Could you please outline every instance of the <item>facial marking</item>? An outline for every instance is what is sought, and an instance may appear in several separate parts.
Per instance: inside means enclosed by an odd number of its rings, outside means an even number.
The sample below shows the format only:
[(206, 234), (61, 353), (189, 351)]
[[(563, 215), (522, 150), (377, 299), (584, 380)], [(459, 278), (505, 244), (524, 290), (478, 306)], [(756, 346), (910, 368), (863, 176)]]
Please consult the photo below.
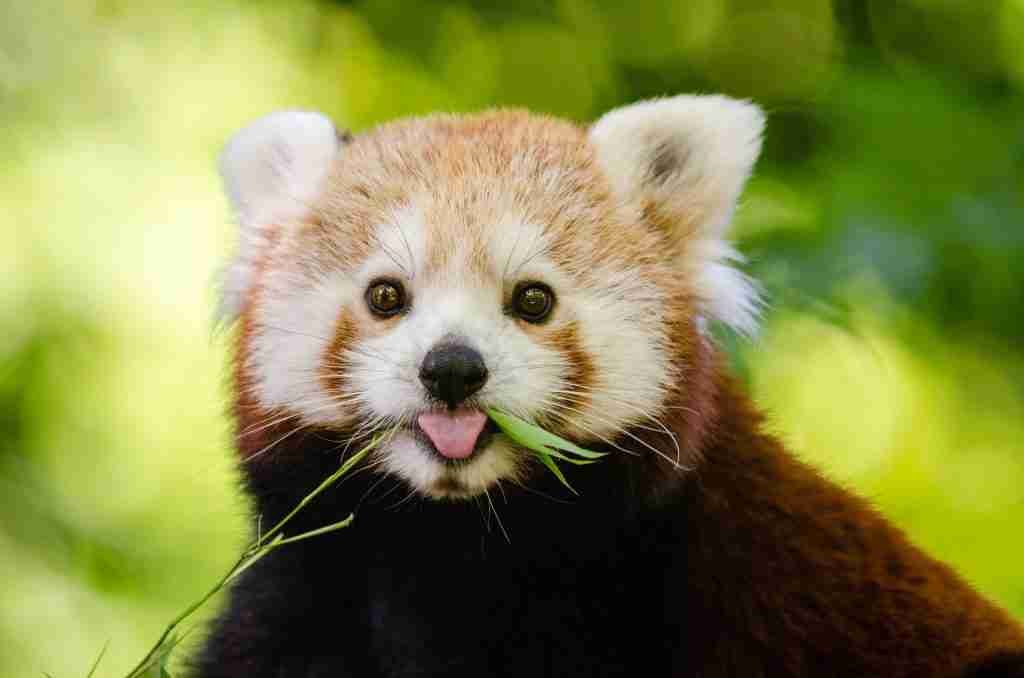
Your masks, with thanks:
[(351, 347), (357, 346), (360, 339), (360, 328), (358, 320), (354, 311), (346, 306), (339, 314), (333, 336), (322, 359), (322, 376), (324, 389), (329, 397), (341, 402), (351, 390), (351, 385), (348, 380), (347, 373), (350, 358), (348, 354)]
[(561, 379), (564, 388), (552, 395), (552, 401), (559, 404), (552, 409), (561, 409), (564, 417), (567, 413), (569, 421), (573, 419), (572, 412), (586, 409), (591, 401), (591, 394), (594, 390), (597, 374), (593, 360), (582, 347), (577, 321), (571, 320), (550, 331), (539, 330), (537, 339), (564, 359), (566, 368)]

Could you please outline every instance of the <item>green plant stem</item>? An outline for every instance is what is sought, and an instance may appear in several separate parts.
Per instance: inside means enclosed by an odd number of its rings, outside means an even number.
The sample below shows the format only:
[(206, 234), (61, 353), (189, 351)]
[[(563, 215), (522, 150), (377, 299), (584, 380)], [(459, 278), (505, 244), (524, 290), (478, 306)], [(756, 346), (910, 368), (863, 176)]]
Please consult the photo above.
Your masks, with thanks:
[(302, 500), (268, 532), (258, 536), (256, 540), (245, 549), (239, 558), (210, 590), (174, 618), (165, 628), (158, 640), (140, 662), (127, 674), (127, 678), (143, 678), (144, 672), (151, 668), (158, 659), (176, 645), (177, 641), (171, 642), (170, 647), (166, 647), (177, 627), (238, 576), (272, 551), (282, 546), (325, 534), (348, 527), (354, 519), (353, 514), (338, 522), (286, 538), (281, 532), (291, 519), (323, 492), (345, 475), (373, 449), (377, 446), (384, 436), (379, 435), (345, 462)]
[(217, 593), (230, 581), (236, 569), (244, 563), (249, 554), (248, 550), (212, 588), (198, 600), (194, 602), (170, 622), (152, 648), (132, 671), (128, 674), (127, 678), (142, 678), (143, 672), (152, 667), (154, 661), (159, 657), (160, 653), (168, 639), (179, 625)]
[(284, 527), (294, 516), (358, 463), (377, 445), (384, 436), (379, 434), (366, 446), (342, 464), (340, 468), (325, 479), (320, 485), (307, 495), (282, 519), (272, 528), (257, 539), (256, 546), (261, 544), (272, 537)]

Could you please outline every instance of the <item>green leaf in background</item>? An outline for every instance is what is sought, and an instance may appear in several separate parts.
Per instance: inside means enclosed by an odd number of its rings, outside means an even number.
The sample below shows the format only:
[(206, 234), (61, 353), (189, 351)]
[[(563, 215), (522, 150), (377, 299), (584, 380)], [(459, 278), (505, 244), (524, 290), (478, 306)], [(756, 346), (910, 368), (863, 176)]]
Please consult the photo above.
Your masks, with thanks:
[(554, 460), (556, 458), (575, 465), (584, 465), (593, 463), (607, 454), (593, 451), (580, 447), (525, 420), (510, 414), (493, 409), (488, 409), (487, 414), (505, 434), (517, 443), (533, 451), (541, 462), (550, 470), (567, 489), (578, 495), (575, 489), (571, 486)]
[(101, 650), (95, 660), (90, 670), (86, 676), (86, 678), (92, 678), (95, 674), (103, 658), (106, 653), (109, 646), (109, 640), (103, 646)]

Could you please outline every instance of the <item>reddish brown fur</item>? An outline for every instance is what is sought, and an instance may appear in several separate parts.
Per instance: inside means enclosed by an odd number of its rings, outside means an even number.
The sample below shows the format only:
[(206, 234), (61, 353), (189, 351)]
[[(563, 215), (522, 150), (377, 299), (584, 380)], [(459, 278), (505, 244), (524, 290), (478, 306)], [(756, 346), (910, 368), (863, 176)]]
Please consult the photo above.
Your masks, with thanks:
[(360, 337), (360, 327), (355, 315), (351, 309), (340, 309), (333, 337), (321, 362), (321, 378), (324, 383), (325, 391), (332, 397), (339, 400), (345, 397), (347, 392), (345, 371), (347, 366), (345, 359), (347, 347), (354, 346)]
[(254, 309), (259, 303), (264, 292), (262, 279), (272, 262), (272, 256), (279, 242), (280, 230), (277, 226), (267, 227), (265, 250), (256, 262), (253, 273), (254, 284), (250, 288), (241, 312), (238, 332), (235, 338), (234, 365), (234, 381), (235, 389), (234, 412), (236, 423), (236, 445), (240, 458), (248, 464), (258, 459), (256, 455), (263, 457), (277, 437), (298, 425), (296, 417), (268, 427), (274, 414), (260, 404), (256, 395), (255, 384), (248, 361), (251, 354), (252, 341), (256, 331)]
[(761, 432), (762, 418), (730, 379), (716, 377), (715, 418), (702, 461), (687, 489), (686, 538), (691, 544), (686, 565), (678, 574), (694, 604), (691, 613), (699, 621), (689, 628), (679, 658), (689, 666), (698, 657), (701, 677), (802, 675), (912, 677), (961, 675), (968, 667), (1000, 652), (1024, 652), (1024, 630), (1001, 609), (982, 598), (948, 567), (921, 552), (867, 503), (830, 482), (786, 452), (777, 440)]
[[(592, 359), (582, 346), (576, 321), (571, 321), (548, 331), (544, 331), (544, 326), (539, 326), (538, 337), (540, 342), (559, 352), (567, 362), (568, 370), (564, 377), (569, 389), (573, 391), (572, 396), (563, 395), (562, 399), (569, 408), (580, 409), (586, 407), (590, 400), (589, 392), (597, 386), (598, 373)], [(529, 323), (523, 322), (523, 326), (530, 327)]]

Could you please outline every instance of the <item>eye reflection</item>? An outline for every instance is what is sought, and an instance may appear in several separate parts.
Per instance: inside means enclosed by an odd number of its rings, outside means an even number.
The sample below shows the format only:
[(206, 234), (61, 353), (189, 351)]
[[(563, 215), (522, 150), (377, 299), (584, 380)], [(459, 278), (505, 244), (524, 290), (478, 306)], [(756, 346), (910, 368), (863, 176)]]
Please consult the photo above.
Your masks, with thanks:
[(554, 304), (554, 294), (548, 286), (541, 283), (528, 283), (518, 286), (513, 296), (512, 309), (515, 315), (529, 322), (536, 323), (542, 322), (550, 313)]
[(405, 292), (400, 282), (388, 280), (374, 282), (367, 290), (366, 297), (368, 305), (372, 312), (383, 317), (391, 316), (403, 310), (405, 306)]

